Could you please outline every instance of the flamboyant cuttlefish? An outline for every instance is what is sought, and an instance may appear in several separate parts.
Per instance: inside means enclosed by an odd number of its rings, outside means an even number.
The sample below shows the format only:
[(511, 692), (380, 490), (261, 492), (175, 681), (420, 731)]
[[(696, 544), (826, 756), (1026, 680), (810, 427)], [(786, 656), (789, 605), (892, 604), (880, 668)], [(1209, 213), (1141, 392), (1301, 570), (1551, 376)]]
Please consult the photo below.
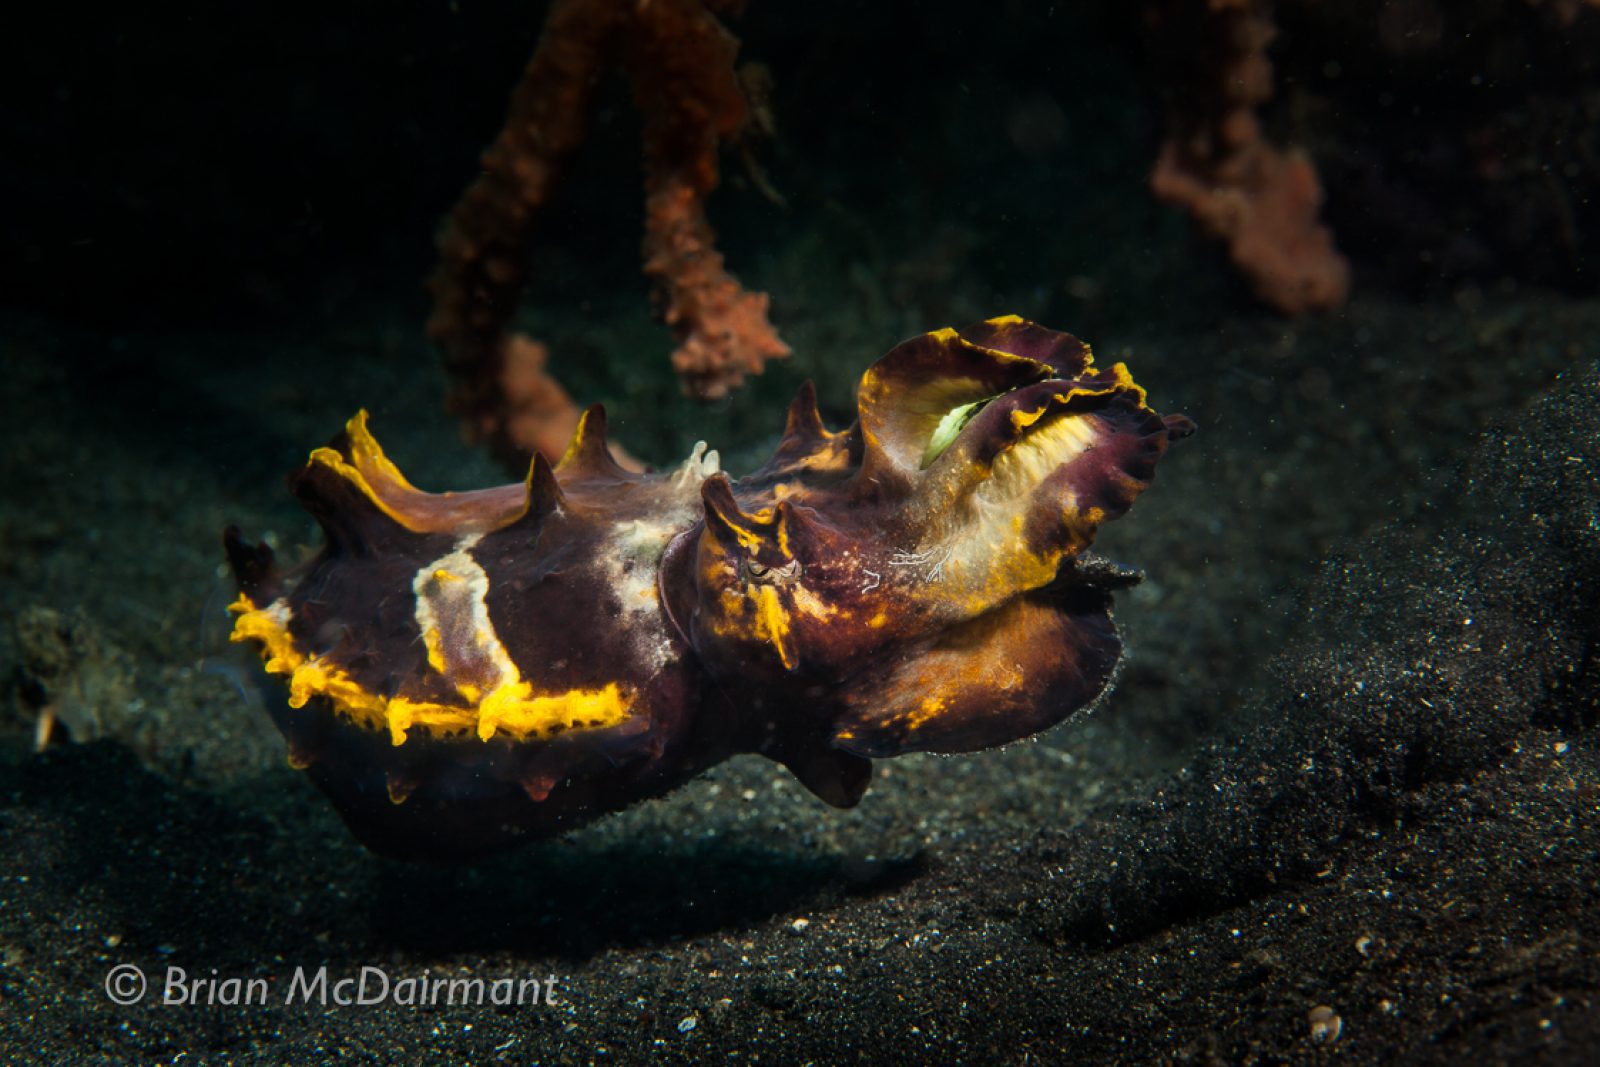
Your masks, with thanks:
[(872, 759), (915, 750), (963, 752), (1004, 744), (1056, 724), (1103, 692), (1122, 649), (1109, 613), (1112, 591), (1138, 575), (1086, 552), (1099, 524), (1122, 515), (1148, 484), (1169, 442), (1193, 431), (1187, 418), (1157, 416), (1122, 364), (1098, 371), (1086, 344), (1011, 316), (909, 339), (866, 370), (858, 389), (858, 422), (840, 433), (823, 428), (810, 385), (800, 390), (773, 458), (757, 472), (733, 482), (701, 444), (676, 472), (640, 475), (620, 468), (607, 448), (603, 408), (589, 408), (559, 464), (536, 456), (524, 484), (441, 495), (416, 490), (383, 454), (359, 413), (291, 479), (292, 489), (325, 530), (327, 545), (304, 565), (283, 573), (265, 545), (249, 546), (230, 528), (225, 543), (240, 589), (232, 640), (255, 642), (270, 673), (286, 676), (290, 699), (274, 712), (293, 763), (315, 779), (362, 842), (381, 852), (423, 859), (466, 859), (519, 840), (547, 836), (671, 788), (735, 753), (758, 752), (782, 763), (825, 802), (849, 807), (865, 792)]

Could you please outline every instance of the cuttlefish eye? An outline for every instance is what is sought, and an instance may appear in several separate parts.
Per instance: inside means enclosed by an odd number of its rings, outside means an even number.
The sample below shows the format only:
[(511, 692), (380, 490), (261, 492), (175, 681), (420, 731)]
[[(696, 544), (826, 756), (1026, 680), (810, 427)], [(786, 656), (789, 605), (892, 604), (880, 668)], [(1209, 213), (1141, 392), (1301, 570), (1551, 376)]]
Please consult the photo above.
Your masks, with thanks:
[(802, 568), (799, 560), (792, 560), (780, 567), (770, 567), (753, 559), (745, 558), (742, 562), (742, 573), (745, 580), (765, 584), (786, 584), (795, 580), (800, 576)]

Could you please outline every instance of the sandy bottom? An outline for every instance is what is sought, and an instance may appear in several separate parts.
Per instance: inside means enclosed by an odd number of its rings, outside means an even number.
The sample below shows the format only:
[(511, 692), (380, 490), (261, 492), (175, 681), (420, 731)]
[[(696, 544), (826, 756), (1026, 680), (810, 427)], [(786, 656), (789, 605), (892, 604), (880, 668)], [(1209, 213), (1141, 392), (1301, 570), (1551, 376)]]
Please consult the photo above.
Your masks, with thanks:
[[(1600, 558), (1600, 302), (1473, 296), (1432, 308), (1359, 302), (1340, 318), (1306, 325), (1247, 319), (1195, 340), (1156, 327), (1093, 340), (1102, 359), (1127, 359), (1159, 410), (1188, 412), (1203, 428), (1165, 460), (1154, 488), (1097, 546), (1150, 575), (1117, 606), (1130, 652), (1115, 692), (1095, 710), (1035, 741), (968, 757), (887, 760), (858, 809), (826, 809), (772, 763), (741, 757), (662, 799), (470, 870), (413, 868), (368, 856), (285, 758), (262, 704), (281, 696), (227, 645), (219, 531), (233, 521), (292, 555), (318, 538), (281, 481), (359, 405), (400, 465), (424, 488), (468, 488), (504, 480), (439, 411), (443, 380), (403, 316), (382, 308), (304, 335), (102, 334), (17, 316), (1, 328), (0, 674), (9, 684), (0, 734), (0, 1058), (103, 1061), (630, 1062), (643, 1060), (1081, 1062), (1580, 1062), (1600, 1041), (1600, 778), (1596, 758)], [(772, 398), (814, 375), (838, 425), (855, 375), (899, 336), (793, 330), (796, 355), (747, 396), (708, 414), (678, 401), (664, 371), (602, 380), (621, 440), (663, 465), (710, 433), (734, 470), (748, 469), (781, 427)], [(370, 967), (390, 984), (379, 1004), (335, 1004), (336, 985)], [(129, 964), (145, 972), (149, 992), (133, 1007), (107, 998), (107, 974)], [(35, 754), (35, 719), (47, 706), (70, 736)], [(540, 981), (537, 1003), (493, 1003), (526, 978)], [(182, 1004), (161, 1003), (174, 968), (191, 981)], [(634, 351), (632, 320), (594, 343)]]

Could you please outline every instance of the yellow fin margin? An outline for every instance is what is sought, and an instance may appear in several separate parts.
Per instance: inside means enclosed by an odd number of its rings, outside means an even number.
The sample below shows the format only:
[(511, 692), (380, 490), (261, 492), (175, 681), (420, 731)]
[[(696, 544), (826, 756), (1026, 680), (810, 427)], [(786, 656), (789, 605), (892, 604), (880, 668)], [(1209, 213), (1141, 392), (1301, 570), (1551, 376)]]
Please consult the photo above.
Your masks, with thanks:
[(422, 727), (429, 736), (443, 737), (472, 731), (484, 742), (500, 734), (515, 740), (546, 740), (568, 730), (605, 729), (626, 721), (632, 713), (633, 698), (615, 682), (594, 690), (576, 689), (554, 694), (534, 695), (531, 684), (520, 680), (503, 684), (471, 706), (456, 706), (397, 697), (387, 698), (367, 691), (340, 668), (319, 657), (309, 657), (296, 648), (287, 627), (289, 608), (281, 600), (260, 609), (243, 593), (228, 609), (237, 616), (230, 640), (236, 642), (256, 641), (268, 673), (289, 676), (289, 705), (301, 709), (313, 698), (325, 698), (336, 713), (367, 729), (386, 730), (395, 746), (404, 744), (412, 727)]

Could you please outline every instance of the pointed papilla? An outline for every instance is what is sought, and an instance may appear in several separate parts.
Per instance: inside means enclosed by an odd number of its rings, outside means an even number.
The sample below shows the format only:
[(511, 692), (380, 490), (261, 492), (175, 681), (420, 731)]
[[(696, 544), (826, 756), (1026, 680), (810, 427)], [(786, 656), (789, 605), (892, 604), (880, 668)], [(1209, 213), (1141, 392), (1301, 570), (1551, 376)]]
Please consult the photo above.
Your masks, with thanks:
[(289, 736), (288, 741), (287, 764), (295, 770), (306, 770), (315, 764), (321, 756), (318, 749), (307, 741)]
[(570, 507), (557, 479), (554, 469), (542, 453), (535, 452), (524, 482), (526, 496), (524, 510), (510, 525), (537, 529), (553, 514), (567, 511)]
[(1161, 417), (1170, 441), (1182, 440), (1195, 433), (1198, 429), (1197, 423), (1185, 415), (1170, 415)]
[(832, 807), (843, 809), (854, 807), (864, 794), (871, 780), (872, 762), (867, 758), (827, 746), (820, 742), (788, 752), (769, 753), (786, 767), (809, 791)]
[(393, 769), (387, 772), (386, 779), (387, 794), (391, 803), (397, 806), (405, 803), (420, 784), (419, 778), (413, 773), (397, 769)]
[(572, 440), (555, 469), (567, 480), (595, 480), (619, 482), (636, 480), (638, 476), (627, 470), (618, 463), (611, 451), (607, 431), (607, 417), (603, 405), (595, 404), (586, 409), (582, 414)]
[(731, 484), (726, 474), (719, 473), (704, 480), (700, 486), (707, 528), (721, 544), (730, 549), (739, 546), (753, 554), (766, 542), (764, 523), (743, 511), (734, 496)]
[(408, 553), (431, 537), (409, 527), (384, 499), (376, 494), (363, 476), (333, 447), (325, 447), (314, 451), (305, 467), (289, 477), (290, 489), (322, 527), (327, 536), (330, 550), (352, 556), (381, 556)]
[(549, 796), (556, 784), (556, 779), (548, 774), (529, 773), (526, 777), (520, 778), (520, 783), (527, 797), (535, 803), (543, 803)]
[(780, 451), (792, 449), (810, 452), (825, 444), (833, 436), (823, 424), (817, 401), (817, 395), (814, 382), (808, 379), (800, 387), (788, 410), (784, 433), (779, 447)]
[(267, 604), (278, 597), (279, 575), (274, 563), (274, 552), (264, 540), (252, 545), (245, 541), (239, 527), (230, 525), (224, 532), (224, 549), (239, 588), (256, 605)]
[(859, 449), (860, 436), (856, 425), (839, 432), (828, 431), (822, 420), (814, 384), (808, 380), (802, 384), (788, 410), (784, 432), (771, 458), (749, 478), (754, 482), (775, 481), (806, 471), (845, 471), (854, 465)]

